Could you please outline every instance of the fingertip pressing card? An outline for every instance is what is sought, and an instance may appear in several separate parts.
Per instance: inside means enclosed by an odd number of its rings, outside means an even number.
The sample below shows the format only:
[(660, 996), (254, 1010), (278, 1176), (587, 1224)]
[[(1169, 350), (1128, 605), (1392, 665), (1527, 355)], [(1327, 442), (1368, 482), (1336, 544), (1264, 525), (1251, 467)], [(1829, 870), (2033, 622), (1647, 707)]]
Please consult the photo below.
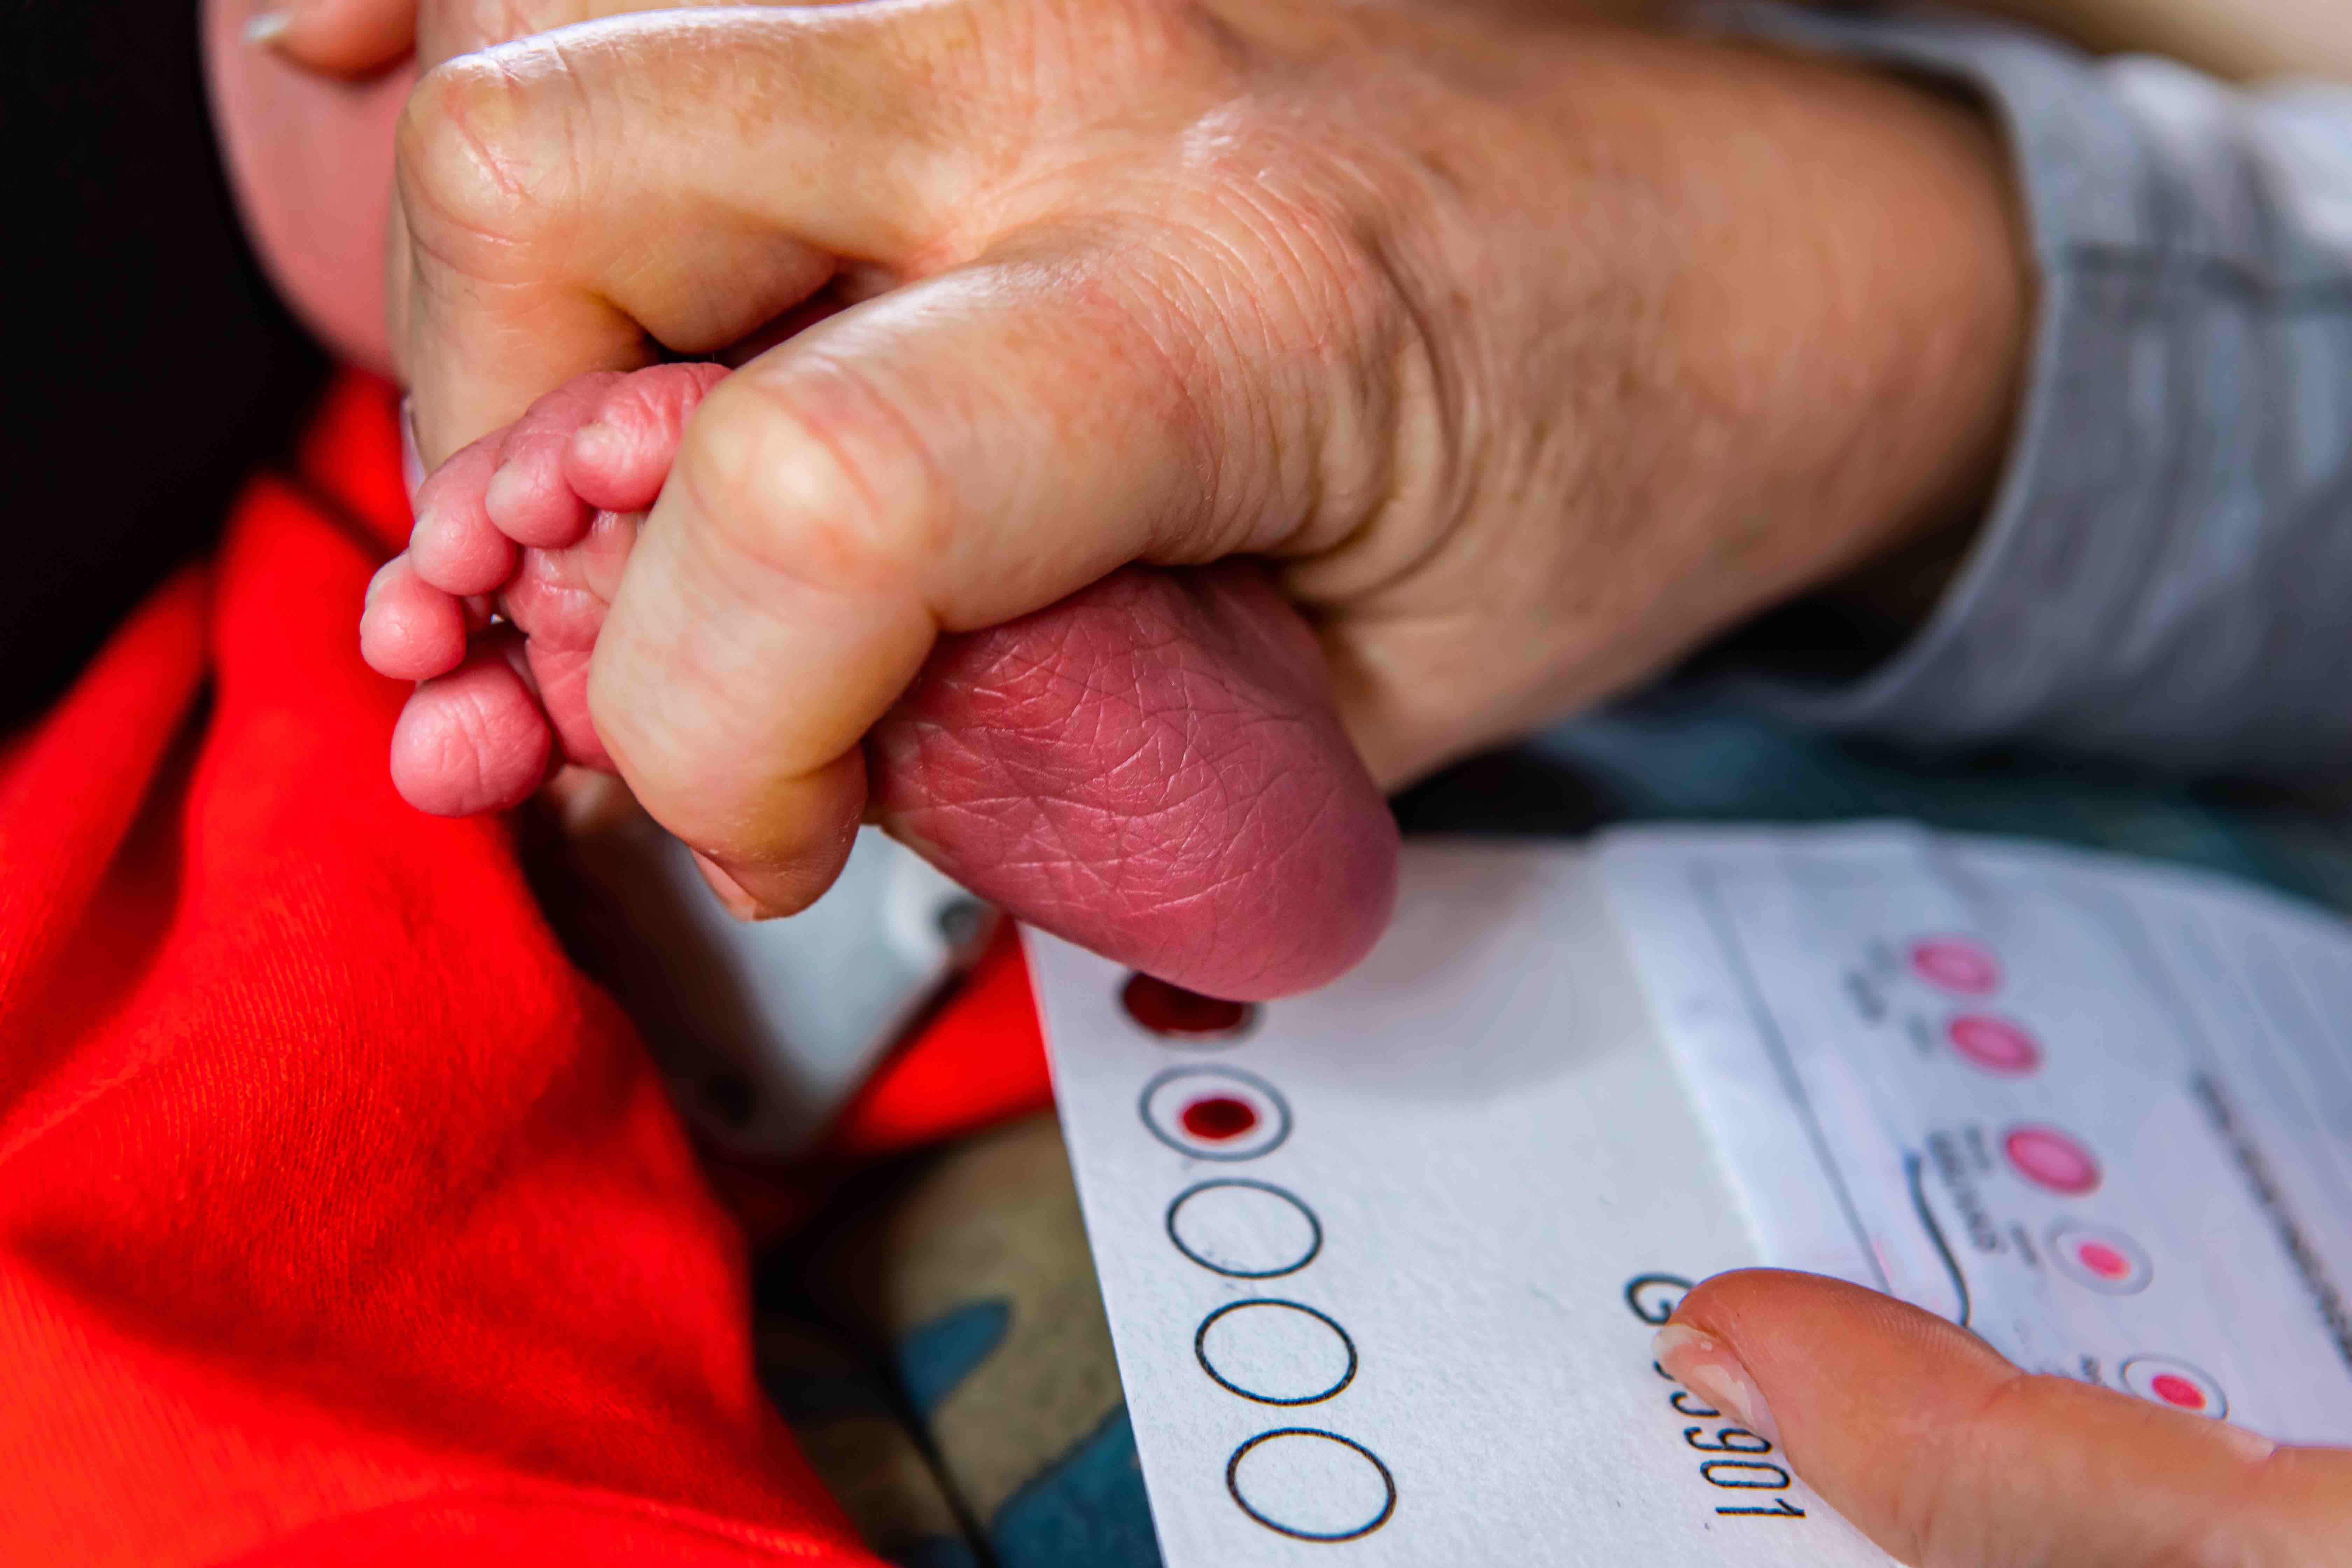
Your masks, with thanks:
[(1771, 1446), (1662, 1374), (1648, 1342), (1689, 1279), (1760, 1261), (1821, 1270), (1889, 1289), (1973, 1328), (2019, 1363), (2299, 1440), (2352, 1440), (2352, 1338), (2338, 1287), (2352, 1261), (2352, 932), (2304, 909), (2208, 879), (2046, 849), (1872, 827), (1826, 830), (1623, 830), (1588, 847), (1414, 844), (1395, 924), (1364, 966), (1316, 994), (1250, 1008), (1189, 996), (1033, 931), (1027, 940), (1067, 1135), (1163, 1551), (1171, 1568), (1306, 1562), (1843, 1564), (1888, 1561), (1805, 1490)]

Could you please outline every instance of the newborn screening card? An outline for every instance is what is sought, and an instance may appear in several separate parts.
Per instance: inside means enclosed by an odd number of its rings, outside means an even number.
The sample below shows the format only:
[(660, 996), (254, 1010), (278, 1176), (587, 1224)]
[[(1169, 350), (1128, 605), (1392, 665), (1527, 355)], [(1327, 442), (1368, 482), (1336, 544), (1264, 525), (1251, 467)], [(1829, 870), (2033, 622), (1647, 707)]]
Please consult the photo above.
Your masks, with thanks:
[(2020, 1363), (2302, 1440), (2352, 1440), (2352, 1362), (2337, 1287), (2352, 1257), (2352, 935), (2303, 909), (2209, 880), (2063, 853), (1874, 827), (1793, 832), (1621, 830), (1597, 847), (1412, 845), (1396, 923), (1360, 970), (1313, 995), (1249, 1008), (1205, 1002), (1026, 931), (1066, 1126), (1164, 1556), (1172, 1568), (1297, 1562), (1842, 1564), (1888, 1561), (1809, 1494), (1769, 1446), (1659, 1373), (1647, 1344), (1688, 1279), (1759, 1261), (1819, 1269), (1892, 1290), (1976, 1330)]

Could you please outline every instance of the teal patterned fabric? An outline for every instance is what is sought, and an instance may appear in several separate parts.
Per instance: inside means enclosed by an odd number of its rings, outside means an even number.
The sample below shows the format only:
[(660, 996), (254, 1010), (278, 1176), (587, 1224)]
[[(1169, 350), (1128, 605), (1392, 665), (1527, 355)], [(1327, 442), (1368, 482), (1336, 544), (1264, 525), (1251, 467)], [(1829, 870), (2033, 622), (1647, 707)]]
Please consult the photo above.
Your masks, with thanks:
[[(1160, 1562), (1066, 1164), (1050, 1117), (982, 1133), (881, 1180), (767, 1268), (761, 1342), (770, 1385), (816, 1465), (880, 1552), (906, 1568), (1151, 1568)], [(2278, 798), (2172, 787), (2079, 763), (1998, 757), (1943, 765), (1790, 735), (1737, 710), (1688, 697), (1565, 725), (1525, 747), (1467, 763), (1397, 803), (1409, 831), (1569, 836), (1622, 820), (1819, 822), (1902, 816), (1951, 829), (2037, 838), (2129, 853), (2221, 871), (2352, 910), (2352, 825), (2315, 806)]]

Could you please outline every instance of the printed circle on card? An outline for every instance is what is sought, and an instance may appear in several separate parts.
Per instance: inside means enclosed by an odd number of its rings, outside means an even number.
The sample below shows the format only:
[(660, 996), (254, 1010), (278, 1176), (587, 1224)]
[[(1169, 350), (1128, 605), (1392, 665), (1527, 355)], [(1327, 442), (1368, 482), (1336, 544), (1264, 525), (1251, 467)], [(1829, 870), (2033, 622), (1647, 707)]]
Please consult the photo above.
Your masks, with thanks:
[(1962, 1014), (1948, 1020), (1946, 1037), (1959, 1058), (1979, 1070), (2000, 1077), (2021, 1077), (2032, 1074), (2042, 1064), (2042, 1046), (2030, 1032), (2011, 1020), (1989, 1014)]
[(1263, 1404), (1295, 1405), (1318, 1403), (1340, 1394), (1355, 1377), (1359, 1363), (1356, 1346), (1342, 1327), (1325, 1313), (1298, 1302), (1272, 1299), (1255, 1299), (1227, 1303), (1208, 1314), (1196, 1332), (1195, 1357), (1204, 1372), (1226, 1391)]
[(2119, 1369), (2119, 1378), (2131, 1393), (2158, 1405), (2218, 1419), (2227, 1415), (2227, 1398), (2218, 1383), (2201, 1370), (2179, 1359), (2157, 1355), (2138, 1355), (2126, 1360)]
[(1909, 958), (1912, 970), (1922, 979), (1946, 991), (1970, 996), (1989, 994), (1999, 987), (2001, 978), (2000, 966), (1990, 949), (1969, 938), (1946, 935), (1923, 938), (1911, 944)]
[(1270, 1184), (1236, 1177), (1202, 1182), (1181, 1193), (1169, 1208), (1165, 1225), (1171, 1242), (1190, 1260), (1216, 1273), (1237, 1279), (1268, 1279), (1289, 1274), (1306, 1267), (1319, 1253), (1323, 1239), (1321, 1224), (1312, 1210), (1293, 1194)]
[(1301, 1541), (1332, 1542), (1354, 1540), (1381, 1528), (1395, 1511), (1398, 1489), (1387, 1467), (1368, 1447), (1322, 1429), (1299, 1427), (1263, 1432), (1239, 1446), (1227, 1464), (1228, 1491), (1245, 1514), (1264, 1527)]
[(1242, 1161), (1259, 1157), (1284, 1142), (1291, 1130), (1291, 1113), (1286, 1103), (1272, 1086), (1255, 1075), (1233, 1068), (1205, 1067), (1171, 1068), (1150, 1080), (1139, 1104), (1145, 1124), (1159, 1140), (1186, 1155), (1206, 1160)]
[(2026, 1124), (2009, 1129), (2002, 1138), (2003, 1150), (2013, 1169), (2027, 1181), (2048, 1191), (2067, 1196), (2082, 1196), (2098, 1188), (2102, 1175), (2100, 1164), (2086, 1145), (2071, 1134), (2048, 1125)]
[(2144, 1250), (2127, 1236), (2110, 1227), (2068, 1223), (2053, 1227), (2048, 1237), (2048, 1247), (2061, 1272), (2077, 1283), (2104, 1294), (2132, 1295), (2147, 1288), (2152, 1277), (2152, 1265)]

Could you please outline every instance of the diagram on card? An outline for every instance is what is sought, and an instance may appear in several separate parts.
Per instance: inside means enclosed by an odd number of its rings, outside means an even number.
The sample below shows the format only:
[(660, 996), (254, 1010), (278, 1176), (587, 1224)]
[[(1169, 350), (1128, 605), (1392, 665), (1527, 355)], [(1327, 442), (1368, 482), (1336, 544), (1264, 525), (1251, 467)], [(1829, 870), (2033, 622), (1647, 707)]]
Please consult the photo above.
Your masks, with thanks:
[(2352, 1340), (2340, 1283), (2352, 1277), (2352, 944), (2342, 925), (2283, 901), (2212, 880), (2087, 856), (1885, 828), (1818, 835), (1710, 832), (1628, 837), (1603, 847), (1601, 865), (1667, 1035), (1768, 1257), (1891, 1289), (1969, 1326), (2020, 1363), (2301, 1441), (2352, 1441)]

